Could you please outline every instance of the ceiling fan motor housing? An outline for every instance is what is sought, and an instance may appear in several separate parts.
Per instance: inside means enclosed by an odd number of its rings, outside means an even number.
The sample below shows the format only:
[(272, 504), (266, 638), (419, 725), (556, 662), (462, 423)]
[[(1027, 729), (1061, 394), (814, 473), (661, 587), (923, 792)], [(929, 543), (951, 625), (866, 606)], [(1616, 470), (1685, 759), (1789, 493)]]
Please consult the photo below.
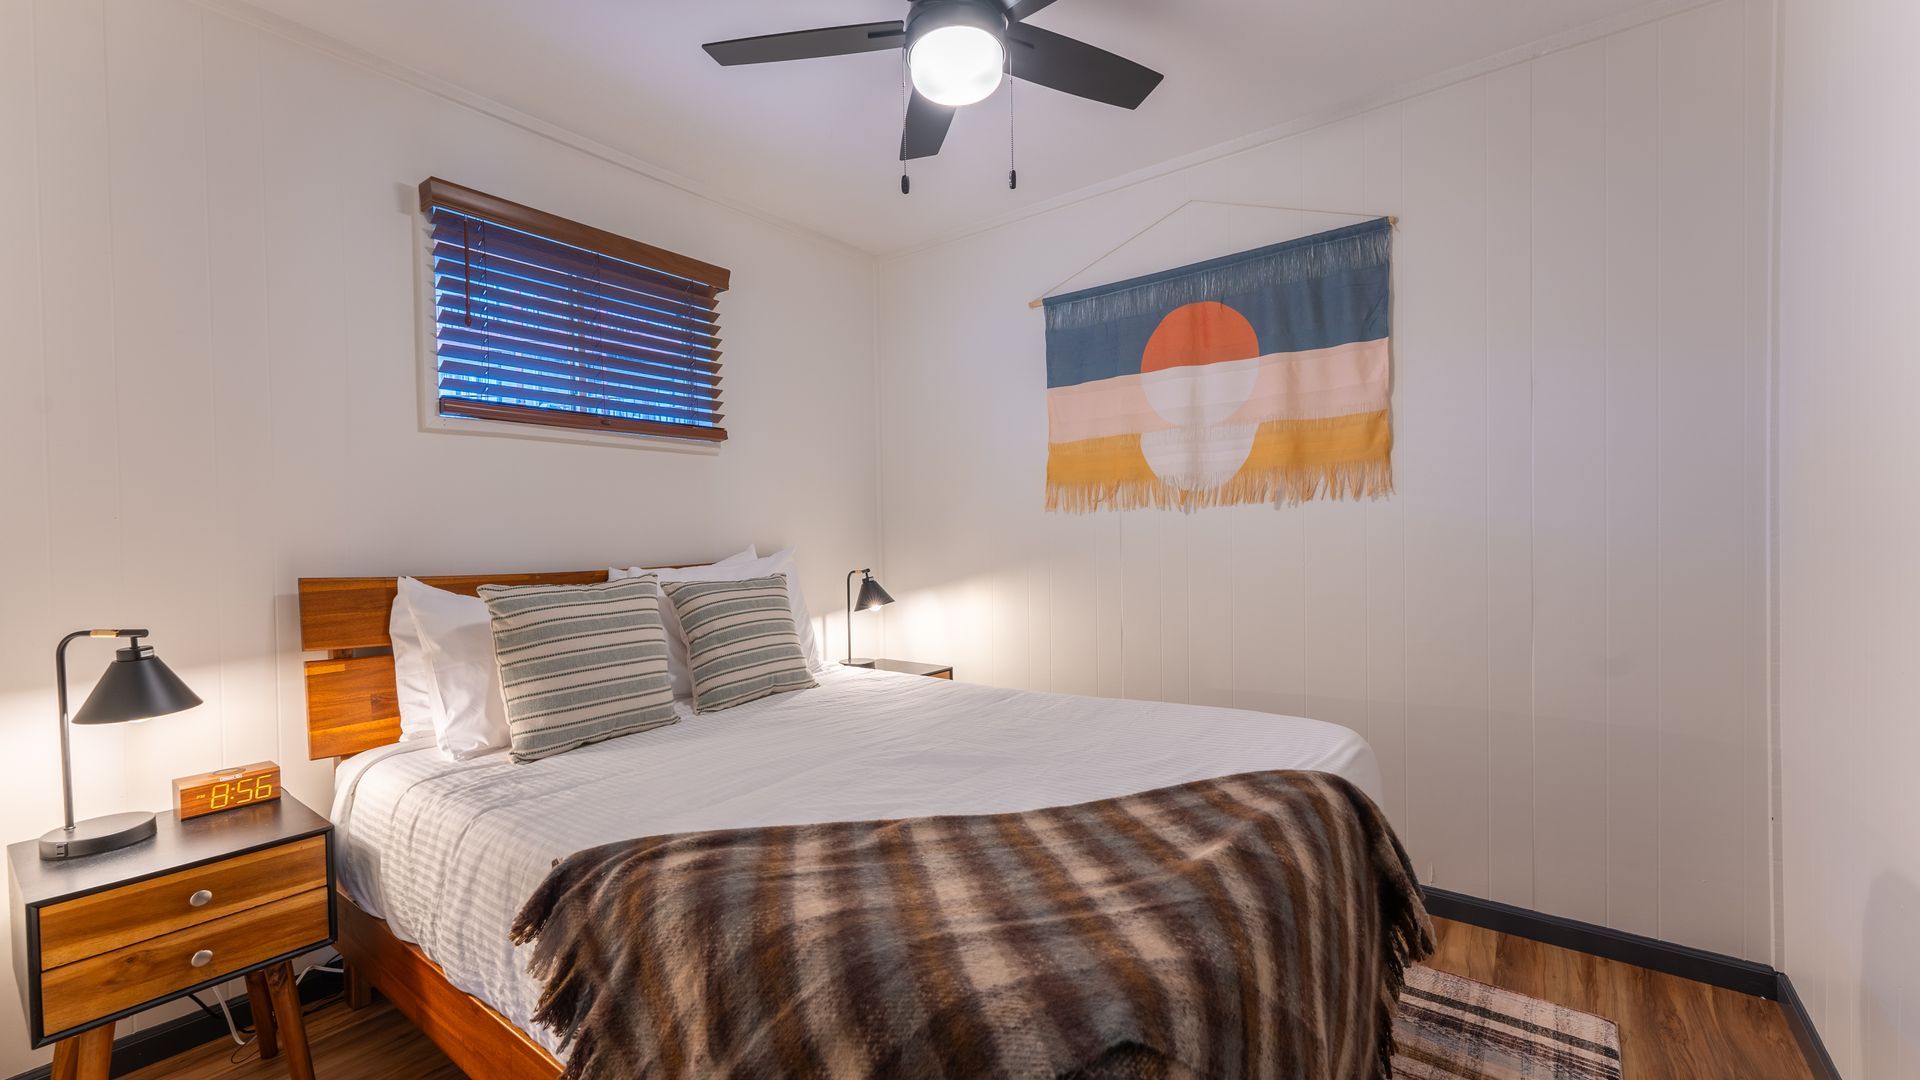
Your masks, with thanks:
[(972, 26), (986, 31), (1005, 44), (1008, 18), (1000, 5), (989, 0), (914, 0), (905, 23), (905, 47), (909, 56), (918, 40), (932, 30), (950, 26)]
[[(938, 154), (957, 110), (987, 99), (1009, 77), (1076, 97), (1126, 109), (1136, 109), (1163, 79), (1159, 72), (1098, 47), (1029, 23), (1028, 18), (1051, 5), (1052, 0), (911, 0), (904, 19), (812, 28), (706, 43), (705, 50), (722, 66), (761, 64), (904, 49), (906, 74), (915, 92), (906, 96), (899, 155), (902, 162)], [(1019, 46), (1018, 60), (1011, 56), (1010, 47)]]

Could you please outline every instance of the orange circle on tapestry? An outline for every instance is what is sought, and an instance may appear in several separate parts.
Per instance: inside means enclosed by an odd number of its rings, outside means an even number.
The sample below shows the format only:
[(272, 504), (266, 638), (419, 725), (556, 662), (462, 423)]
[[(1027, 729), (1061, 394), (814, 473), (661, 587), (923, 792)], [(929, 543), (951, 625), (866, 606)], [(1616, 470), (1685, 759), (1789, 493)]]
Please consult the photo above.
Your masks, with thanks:
[(1208, 301), (1187, 304), (1175, 309), (1163, 318), (1150, 337), (1141, 359), (1141, 372), (1151, 372), (1175, 367), (1204, 365), (1220, 362), (1249, 359), (1260, 355), (1258, 337), (1250, 322), (1239, 312), (1223, 303)]

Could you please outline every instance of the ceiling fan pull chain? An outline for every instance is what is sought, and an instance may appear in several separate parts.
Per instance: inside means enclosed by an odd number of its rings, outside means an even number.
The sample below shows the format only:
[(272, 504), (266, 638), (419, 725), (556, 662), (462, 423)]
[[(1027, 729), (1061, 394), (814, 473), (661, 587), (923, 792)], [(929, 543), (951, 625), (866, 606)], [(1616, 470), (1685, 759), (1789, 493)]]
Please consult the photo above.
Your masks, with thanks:
[(910, 194), (910, 182), (909, 169), (905, 152), (907, 136), (907, 119), (911, 106), (907, 67), (906, 54), (903, 49), (900, 59), (900, 73), (903, 107), (903, 116), (900, 153), (902, 172), (900, 180), (900, 191), (903, 196)]
[(1009, 189), (1017, 189), (1017, 172), (1015, 158), (1015, 90), (1012, 60), (1012, 50), (1008, 48), (1003, 50), (1009, 106)]

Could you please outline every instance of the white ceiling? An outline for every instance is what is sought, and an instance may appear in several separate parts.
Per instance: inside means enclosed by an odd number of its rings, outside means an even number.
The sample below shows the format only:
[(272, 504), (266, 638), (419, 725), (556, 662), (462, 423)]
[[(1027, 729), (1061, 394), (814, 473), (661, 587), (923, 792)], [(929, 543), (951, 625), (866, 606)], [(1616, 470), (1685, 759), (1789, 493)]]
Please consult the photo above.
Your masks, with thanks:
[(707, 41), (818, 26), (901, 18), (902, 0), (250, 0), (258, 7), (388, 60), (422, 71), (711, 187), (713, 191), (869, 251), (891, 252), (983, 223), (1044, 200), (1356, 99), (1365, 98), (1640, 6), (1647, 0), (1061, 0), (1032, 19), (1036, 25), (1083, 39), (1164, 72), (1167, 78), (1139, 110), (1131, 113), (1022, 83), (1016, 93), (1020, 188), (1007, 190), (1008, 90), (959, 113), (940, 156), (912, 164), (913, 193), (899, 195), (900, 66), (897, 52), (725, 69), (699, 49)]

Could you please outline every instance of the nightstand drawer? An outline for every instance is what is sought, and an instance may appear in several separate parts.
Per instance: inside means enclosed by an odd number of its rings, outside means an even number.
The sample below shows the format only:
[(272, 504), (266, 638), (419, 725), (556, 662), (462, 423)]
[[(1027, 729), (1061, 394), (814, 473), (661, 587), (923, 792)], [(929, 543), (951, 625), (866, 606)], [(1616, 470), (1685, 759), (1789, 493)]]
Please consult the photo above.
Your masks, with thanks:
[(303, 892), (326, 888), (326, 837), (313, 837), (99, 892), (41, 909), (39, 927), (41, 968), (49, 970)]
[(42, 972), (41, 983), (44, 1029), (51, 1034), (170, 994), (330, 939), (329, 895), (323, 881), (321, 887)]

